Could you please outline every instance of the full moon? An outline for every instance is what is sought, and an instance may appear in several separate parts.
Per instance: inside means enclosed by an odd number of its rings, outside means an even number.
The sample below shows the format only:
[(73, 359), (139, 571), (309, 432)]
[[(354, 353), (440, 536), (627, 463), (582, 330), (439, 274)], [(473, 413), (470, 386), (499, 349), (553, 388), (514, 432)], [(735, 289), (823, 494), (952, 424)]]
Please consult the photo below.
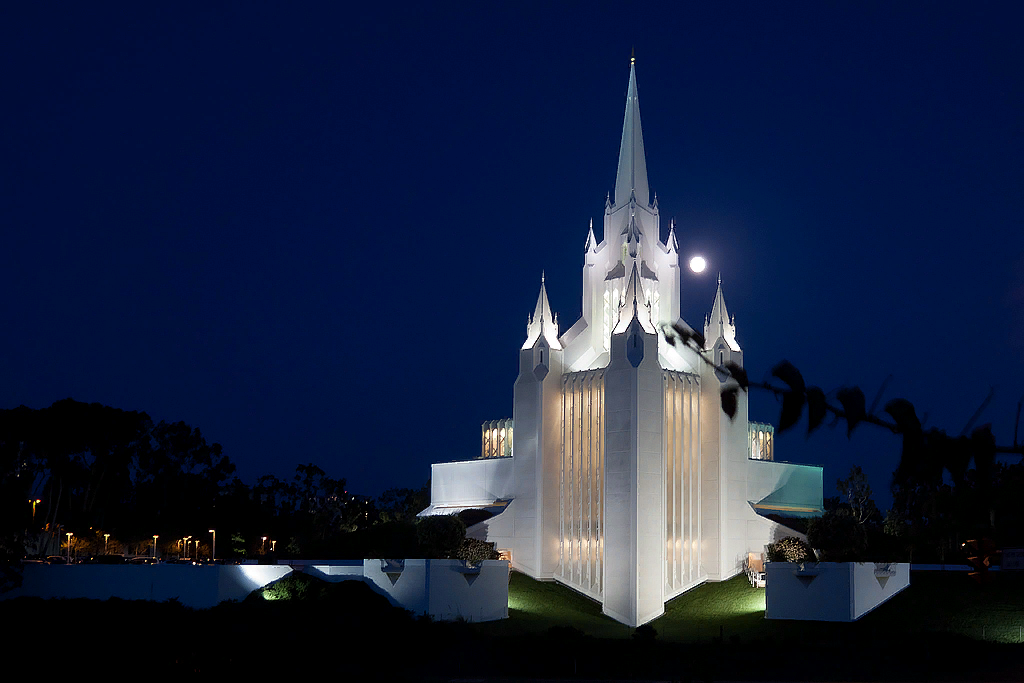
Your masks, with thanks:
[(689, 262), (689, 266), (691, 270), (695, 273), (700, 273), (704, 271), (706, 267), (706, 260), (701, 256), (694, 256)]

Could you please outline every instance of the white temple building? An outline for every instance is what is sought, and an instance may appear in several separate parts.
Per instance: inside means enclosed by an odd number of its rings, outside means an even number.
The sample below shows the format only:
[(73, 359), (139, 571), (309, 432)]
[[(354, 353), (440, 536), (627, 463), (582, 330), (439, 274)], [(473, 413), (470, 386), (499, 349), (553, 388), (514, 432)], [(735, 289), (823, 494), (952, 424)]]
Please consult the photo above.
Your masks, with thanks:
[(762, 552), (766, 543), (794, 533), (765, 516), (815, 516), (822, 511), (822, 468), (774, 461), (771, 426), (748, 423), (746, 395), (741, 390), (734, 420), (723, 413), (719, 397), (725, 375), (715, 369), (727, 360), (743, 365), (735, 320), (728, 314), (721, 281), (705, 324), (703, 350), (668, 343), (661, 329), (675, 323), (694, 329), (680, 319), (680, 262), (674, 225), (662, 242), (659, 209), (649, 190), (634, 65), (631, 65), (614, 192), (606, 201), (600, 242), (591, 226), (584, 248), (582, 317), (561, 335), (543, 283), (520, 351), (512, 418), (484, 423), (479, 458), (432, 465), (431, 506), (420, 514), (448, 514), (468, 508), (487, 509), (495, 515), (469, 528), (469, 535), (495, 543), (517, 569), (536, 579), (557, 581), (602, 603), (603, 613), (633, 627), (662, 615), (665, 602), (706, 581), (725, 580), (741, 572), (748, 552)]

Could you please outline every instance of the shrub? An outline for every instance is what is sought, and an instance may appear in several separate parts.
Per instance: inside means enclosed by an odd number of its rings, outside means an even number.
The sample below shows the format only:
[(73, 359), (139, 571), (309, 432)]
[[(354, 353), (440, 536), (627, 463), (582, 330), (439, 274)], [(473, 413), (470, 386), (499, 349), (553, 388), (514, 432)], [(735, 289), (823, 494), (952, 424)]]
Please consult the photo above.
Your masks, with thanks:
[(425, 559), (449, 559), (456, 556), (465, 539), (466, 529), (465, 523), (456, 515), (439, 515), (423, 517), (416, 524), (417, 539)]
[(494, 560), (499, 559), (499, 554), (495, 549), (493, 542), (487, 542), (472, 538), (466, 538), (456, 553), (456, 559), (463, 560), (470, 564), (478, 564), (485, 560)]
[(815, 561), (813, 550), (807, 543), (796, 537), (786, 537), (767, 545), (766, 552), (768, 561), (787, 562), (800, 563), (810, 561)]
[(833, 562), (863, 561), (868, 548), (867, 528), (858, 522), (851, 512), (840, 509), (826, 512), (823, 516), (812, 519), (808, 527), (807, 537), (813, 547), (821, 550), (823, 560)]

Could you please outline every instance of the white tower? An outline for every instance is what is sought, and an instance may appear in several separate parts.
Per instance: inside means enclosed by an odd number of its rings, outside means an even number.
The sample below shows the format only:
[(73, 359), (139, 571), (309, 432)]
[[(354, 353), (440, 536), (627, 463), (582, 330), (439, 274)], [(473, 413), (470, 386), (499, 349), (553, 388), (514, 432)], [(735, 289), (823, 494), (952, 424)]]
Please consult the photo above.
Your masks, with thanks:
[(516, 567), (536, 578), (551, 579), (557, 562), (558, 508), (557, 491), (561, 445), (561, 385), (563, 349), (558, 339), (557, 320), (550, 310), (543, 274), (535, 311), (527, 325), (527, 338), (520, 351), (519, 374), (514, 386), (513, 420), (516, 432), (514, 443), (513, 474), (515, 497), (514, 537), (512, 557)]

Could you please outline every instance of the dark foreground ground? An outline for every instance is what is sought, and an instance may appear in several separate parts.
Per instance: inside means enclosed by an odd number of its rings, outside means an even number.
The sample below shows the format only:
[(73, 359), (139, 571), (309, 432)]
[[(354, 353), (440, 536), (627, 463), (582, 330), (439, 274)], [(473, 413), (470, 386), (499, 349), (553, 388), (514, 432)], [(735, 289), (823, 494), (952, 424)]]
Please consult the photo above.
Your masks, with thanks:
[(920, 681), (943, 680), (1024, 681), (1024, 581), (1006, 574), (989, 586), (977, 586), (962, 574), (914, 573), (910, 588), (854, 625), (764, 621), (762, 595), (739, 580), (701, 587), (672, 602), (651, 629), (631, 630), (602, 616), (598, 605), (554, 584), (541, 584), (514, 573), (510, 586), (510, 620), (485, 624), (433, 623), (393, 608), (362, 583), (349, 582), (331, 585), (303, 577), (287, 580), (276, 590), (207, 610), (192, 610), (175, 603), (20, 599), (0, 602), (0, 619), (4, 625), (4, 680), (99, 673), (105, 679), (159, 679), (189, 675), (264, 677), (326, 675), (336, 679), (410, 680), (635, 679), (688, 681), (757, 680), (793, 681), (856, 680)]

